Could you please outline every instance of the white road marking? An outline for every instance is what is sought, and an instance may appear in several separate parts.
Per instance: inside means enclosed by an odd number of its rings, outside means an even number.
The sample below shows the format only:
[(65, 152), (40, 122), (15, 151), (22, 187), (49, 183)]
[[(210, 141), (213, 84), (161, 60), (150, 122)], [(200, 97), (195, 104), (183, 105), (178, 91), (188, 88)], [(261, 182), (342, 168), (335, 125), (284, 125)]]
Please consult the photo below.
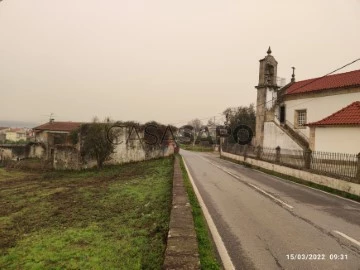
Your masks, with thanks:
[[(289, 208), (289, 209), (293, 209), (294, 207), (277, 198), (260, 188), (253, 184), (247, 182), (243, 182), (250, 186), (254, 188), (262, 193), (267, 196), (285, 206)], [(242, 179), (238, 176), (229, 171), (223, 167), (216, 164), (202, 157), (200, 158), (204, 159), (207, 162), (222, 170), (223, 171), (237, 179), (241, 180)]]
[(266, 175), (270, 177), (276, 178), (282, 181), (287, 181), (287, 183), (291, 184), (295, 184), (299, 186), (305, 187), (306, 188), (311, 189), (315, 191), (321, 192), (325, 194), (333, 196), (352, 203), (359, 204), (360, 204), (360, 202), (343, 197), (340, 196), (335, 194), (324, 191), (320, 189), (314, 188), (313, 187), (298, 183), (293, 181), (287, 180), (285, 179), (274, 175), (268, 174), (264, 172), (257, 170), (256, 171), (262, 174)]
[[(288, 183), (293, 183), (298, 185), (304, 187), (306, 187), (312, 189), (316, 191), (319, 191), (323, 193), (337, 197), (344, 200), (350, 201), (350, 202), (359, 204), (360, 203), (346, 198), (344, 198), (335, 194), (333, 194), (314, 188), (307, 186), (294, 182), (292, 182), (292, 181)], [(337, 234), (360, 247), (360, 242), (353, 238), (339, 231), (333, 229), (333, 233)], [(253, 184), (248, 183), (246, 184), (250, 185), (256, 189), (270, 197), (275, 200), (283, 204), (292, 209), (293, 207), (280, 200), (268, 193), (262, 190)], [(213, 165), (227, 173), (234, 177), (238, 179), (241, 179), (238, 176), (225, 169), (225, 168), (214, 163), (202, 157), (200, 158), (204, 159), (207, 162)], [(276, 176), (270, 175), (260, 171), (257, 171), (268, 176), (272, 177), (277, 178), (283, 181), (284, 179), (281, 178)]]
[(294, 207), (277, 198), (263, 190), (256, 186), (250, 183), (247, 184), (253, 187), (262, 193), (266, 195), (274, 200), (291, 209), (295, 208)]
[(355, 244), (359, 246), (360, 246), (360, 242), (343, 233), (335, 230), (333, 232), (345, 238)]
[[(257, 169), (250, 169), (252, 170), (262, 174), (266, 175), (270, 177), (276, 178), (282, 181), (285, 181), (290, 184), (295, 184), (299, 186), (314, 190), (315, 191), (321, 192), (328, 195), (333, 196), (352, 203), (359, 204), (360, 204), (360, 202), (343, 197), (340, 196), (335, 194), (324, 191), (320, 189), (314, 188), (313, 187), (302, 184), (292, 181), (286, 179), (270, 174), (264, 172)], [(233, 164), (244, 167), (243, 165), (229, 161), (230, 162)]]
[(225, 270), (235, 270), (235, 267), (232, 262), (224, 243), (221, 237), (211, 216), (198, 190), (187, 166), (185, 160), (182, 155), (182, 158), (188, 175), (194, 191), (200, 204), (202, 210), (207, 221), (210, 230), (217, 248), (223, 264)]

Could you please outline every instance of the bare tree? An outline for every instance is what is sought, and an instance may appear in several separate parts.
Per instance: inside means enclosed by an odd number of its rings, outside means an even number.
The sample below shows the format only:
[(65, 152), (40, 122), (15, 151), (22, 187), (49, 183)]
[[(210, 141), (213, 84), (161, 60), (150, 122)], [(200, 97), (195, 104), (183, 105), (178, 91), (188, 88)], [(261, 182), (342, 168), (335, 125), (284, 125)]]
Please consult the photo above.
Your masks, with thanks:
[(82, 156), (85, 157), (91, 158), (96, 160), (98, 168), (102, 168), (105, 161), (108, 160), (115, 149), (115, 145), (112, 143), (115, 139), (117, 135), (114, 129), (111, 129), (111, 123), (107, 122), (103, 123), (95, 121), (98, 119), (94, 119), (93, 123), (82, 125), (81, 128), (81, 148)]
[(207, 123), (207, 126), (214, 126), (216, 124), (214, 118), (210, 118)]
[(197, 134), (201, 129), (203, 125), (202, 121), (200, 119), (196, 118), (188, 122), (188, 125), (191, 125), (194, 129), (194, 130)]
[[(193, 134), (194, 138), (198, 138), (197, 137), (203, 125), (202, 121), (200, 119), (196, 118), (188, 122), (188, 125), (191, 125), (193, 128)], [(195, 144), (195, 139), (193, 143)]]

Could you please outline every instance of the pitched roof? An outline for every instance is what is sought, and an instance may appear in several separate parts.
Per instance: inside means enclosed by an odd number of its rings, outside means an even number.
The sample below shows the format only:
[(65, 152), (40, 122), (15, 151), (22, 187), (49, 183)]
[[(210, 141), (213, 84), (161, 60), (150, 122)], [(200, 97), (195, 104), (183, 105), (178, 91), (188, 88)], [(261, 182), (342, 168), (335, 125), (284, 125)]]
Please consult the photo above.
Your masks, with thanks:
[(290, 85), (286, 90), (286, 95), (290, 95), (294, 94), (311, 92), (324, 90), (329, 89), (334, 89), (338, 88), (349, 87), (360, 86), (360, 70), (356, 70), (354, 71), (331, 75), (323, 77), (315, 78), (296, 82)]
[(7, 131), (9, 132), (24, 133), (26, 133), (26, 130), (22, 128), (11, 128)]
[(48, 122), (48, 123), (32, 128), (35, 130), (41, 130), (56, 131), (60, 131), (71, 132), (71, 131), (76, 129), (79, 128), (82, 123), (78, 122)]
[(360, 101), (356, 101), (344, 108), (321, 120), (316, 122), (309, 123), (306, 125), (311, 126), (318, 126), (339, 125), (360, 125)]

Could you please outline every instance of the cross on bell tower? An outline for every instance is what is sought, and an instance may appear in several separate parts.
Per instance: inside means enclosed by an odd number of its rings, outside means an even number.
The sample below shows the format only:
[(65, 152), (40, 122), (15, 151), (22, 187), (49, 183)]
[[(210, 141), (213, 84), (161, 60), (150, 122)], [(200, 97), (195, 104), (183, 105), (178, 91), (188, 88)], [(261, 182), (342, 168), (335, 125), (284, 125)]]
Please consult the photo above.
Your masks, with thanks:
[(259, 71), (259, 80), (258, 87), (266, 86), (269, 87), (273, 87), (277, 88), (276, 78), (277, 76), (277, 66), (278, 64), (274, 57), (270, 54), (272, 53), (270, 46), (267, 52), (267, 56), (260, 60), (259, 59), (260, 64)]

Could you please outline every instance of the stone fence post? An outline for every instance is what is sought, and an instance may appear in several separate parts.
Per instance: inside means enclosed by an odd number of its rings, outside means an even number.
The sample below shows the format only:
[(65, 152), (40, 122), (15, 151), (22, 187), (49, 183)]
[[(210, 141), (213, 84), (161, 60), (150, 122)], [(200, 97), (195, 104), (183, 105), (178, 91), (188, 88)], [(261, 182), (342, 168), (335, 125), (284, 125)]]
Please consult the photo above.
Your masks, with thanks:
[(256, 158), (259, 159), (261, 158), (261, 146), (257, 146), (256, 149)]
[(223, 143), (223, 139), (224, 138), (220, 137), (219, 144), (219, 150), (220, 158), (222, 155), (222, 149)]
[(311, 160), (312, 152), (308, 147), (304, 152), (304, 159), (305, 169), (310, 169), (311, 165)]
[(358, 153), (357, 158), (357, 171), (356, 178), (360, 184), (360, 153)]
[(275, 161), (276, 163), (280, 163), (281, 151), (281, 150), (280, 146), (277, 146), (276, 149), (276, 154)]
[(248, 149), (248, 145), (244, 145), (244, 160), (246, 160), (247, 156)]

